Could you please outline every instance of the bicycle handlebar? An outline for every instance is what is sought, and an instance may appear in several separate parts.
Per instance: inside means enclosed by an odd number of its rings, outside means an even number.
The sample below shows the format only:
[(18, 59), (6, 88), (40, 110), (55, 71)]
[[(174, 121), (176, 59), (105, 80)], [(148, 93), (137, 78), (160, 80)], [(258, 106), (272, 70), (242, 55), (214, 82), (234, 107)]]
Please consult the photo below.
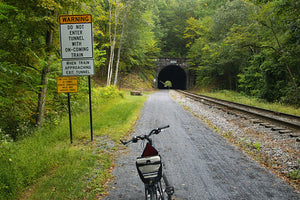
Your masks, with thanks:
[(132, 137), (130, 140), (124, 141), (120, 140), (120, 142), (124, 145), (125, 145), (132, 142), (132, 143), (136, 143), (139, 141), (137, 140), (142, 140), (147, 139), (150, 143), (151, 141), (150, 136), (153, 134), (159, 134), (162, 130), (171, 127), (169, 125), (161, 127), (151, 130), (149, 134), (137, 136)]

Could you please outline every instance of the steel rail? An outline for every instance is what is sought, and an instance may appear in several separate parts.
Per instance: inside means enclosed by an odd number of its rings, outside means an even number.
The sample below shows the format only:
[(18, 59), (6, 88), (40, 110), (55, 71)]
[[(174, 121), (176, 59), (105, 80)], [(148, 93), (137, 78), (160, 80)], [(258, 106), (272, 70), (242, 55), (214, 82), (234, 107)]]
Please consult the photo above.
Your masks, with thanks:
[(204, 101), (225, 107), (232, 110), (236, 110), (249, 114), (254, 115), (259, 118), (263, 118), (263, 119), (284, 125), (284, 126), (298, 130), (300, 130), (300, 116), (283, 113), (279, 112), (251, 106), (246, 105), (229, 101), (203, 95), (201, 95), (185, 91), (179, 90), (175, 90), (195, 100), (200, 101)]

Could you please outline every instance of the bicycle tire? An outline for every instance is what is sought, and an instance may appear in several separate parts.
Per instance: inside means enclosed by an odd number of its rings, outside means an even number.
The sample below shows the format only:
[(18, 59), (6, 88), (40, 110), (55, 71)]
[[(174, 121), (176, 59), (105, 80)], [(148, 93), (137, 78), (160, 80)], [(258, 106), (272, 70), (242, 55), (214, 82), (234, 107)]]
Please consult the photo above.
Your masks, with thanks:
[(145, 186), (145, 199), (148, 200), (157, 200), (157, 196), (155, 186), (153, 185), (151, 186)]
[(166, 194), (163, 189), (161, 181), (160, 180), (157, 184), (157, 200), (165, 200)]

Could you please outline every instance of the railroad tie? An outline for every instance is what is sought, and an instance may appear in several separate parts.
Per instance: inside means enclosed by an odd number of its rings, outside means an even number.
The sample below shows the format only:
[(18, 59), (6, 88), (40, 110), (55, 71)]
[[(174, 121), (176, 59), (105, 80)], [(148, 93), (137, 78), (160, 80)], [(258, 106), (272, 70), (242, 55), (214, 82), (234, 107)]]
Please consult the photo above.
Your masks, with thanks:
[(286, 129), (284, 130), (279, 130), (279, 133), (282, 134), (291, 133), (293, 131)]
[(298, 133), (290, 133), (290, 137), (295, 137), (299, 138), (300, 136), (300, 132)]
[(285, 130), (285, 128), (281, 127), (273, 127), (272, 130), (274, 131), (278, 131)]

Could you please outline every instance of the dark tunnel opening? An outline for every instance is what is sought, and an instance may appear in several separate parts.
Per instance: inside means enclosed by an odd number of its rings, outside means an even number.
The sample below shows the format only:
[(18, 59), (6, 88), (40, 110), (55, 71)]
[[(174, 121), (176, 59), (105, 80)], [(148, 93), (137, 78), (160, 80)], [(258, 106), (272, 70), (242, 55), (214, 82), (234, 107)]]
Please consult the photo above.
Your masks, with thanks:
[(158, 88), (161, 89), (166, 89), (168, 88), (164, 87), (164, 82), (169, 81), (167, 80), (171, 81), (172, 85), (172, 88), (170, 89), (177, 89), (186, 90), (187, 88), (186, 83), (187, 85), (187, 76), (185, 71), (180, 67), (176, 65), (169, 65), (162, 69), (158, 75)]

